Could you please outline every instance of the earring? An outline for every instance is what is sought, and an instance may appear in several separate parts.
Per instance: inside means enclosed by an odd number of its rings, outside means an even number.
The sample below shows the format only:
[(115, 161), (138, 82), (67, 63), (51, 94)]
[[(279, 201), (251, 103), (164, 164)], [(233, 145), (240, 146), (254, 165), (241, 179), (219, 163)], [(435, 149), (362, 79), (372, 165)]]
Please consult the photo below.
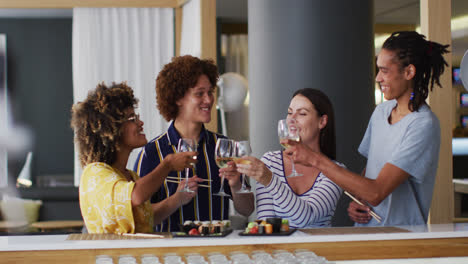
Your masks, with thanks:
[(414, 99), (414, 92), (411, 92), (411, 94), (410, 101)]

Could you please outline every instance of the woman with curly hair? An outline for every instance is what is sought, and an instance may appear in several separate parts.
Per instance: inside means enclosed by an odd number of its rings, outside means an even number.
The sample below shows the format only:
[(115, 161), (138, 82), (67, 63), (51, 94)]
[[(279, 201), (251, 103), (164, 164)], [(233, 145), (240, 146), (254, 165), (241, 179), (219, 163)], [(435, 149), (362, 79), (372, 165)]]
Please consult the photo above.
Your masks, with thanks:
[[(135, 172), (125, 169), (131, 151), (135, 148), (144, 146), (147, 142), (143, 129), (143, 123), (135, 112), (137, 101), (131, 88), (124, 83), (114, 84), (110, 87), (100, 83), (95, 90), (90, 91), (86, 99), (73, 105), (71, 125), (75, 132), (75, 139), (78, 145), (80, 161), (84, 169), (80, 182), (79, 195), (81, 212), (88, 232), (93, 233), (122, 233), (151, 232), (153, 228), (153, 216), (155, 212), (149, 201), (151, 195), (159, 189), (168, 173), (173, 170), (181, 170), (189, 166), (194, 161), (193, 156), (197, 152), (187, 152), (170, 155), (143, 178), (139, 178)], [(196, 189), (196, 185), (191, 187)]]
[[(182, 184), (165, 182), (163, 187), (153, 196), (152, 201), (156, 203), (158, 213), (154, 222), (161, 223), (157, 227), (157, 231), (175, 231), (187, 220), (194, 220), (207, 221), (228, 219), (229, 213), (229, 198), (212, 195), (220, 189), (221, 178), (218, 173), (223, 173), (229, 185), (225, 191), (232, 195), (234, 206), (239, 213), (245, 216), (250, 215), (254, 208), (253, 194), (239, 194), (235, 192), (241, 188), (241, 180), (233, 162), (230, 167), (219, 170), (215, 162), (215, 148), (217, 139), (225, 137), (205, 129), (204, 124), (210, 122), (216, 84), (218, 77), (217, 67), (212, 60), (202, 60), (193, 56), (187, 55), (173, 58), (172, 62), (166, 64), (158, 76), (156, 82), (156, 99), (159, 112), (167, 121), (172, 121), (168, 130), (148, 143), (140, 153), (133, 169), (144, 178), (149, 173), (169, 156), (176, 152), (177, 145), (180, 138), (190, 138), (198, 142), (198, 152), (196, 168), (191, 171), (191, 175), (196, 175), (200, 178), (194, 177), (190, 178), (189, 182), (197, 183), (203, 179), (212, 180), (209, 188), (199, 188), (189, 199), (185, 199), (178, 190)], [(174, 169), (169, 175), (181, 178), (181, 174)]]

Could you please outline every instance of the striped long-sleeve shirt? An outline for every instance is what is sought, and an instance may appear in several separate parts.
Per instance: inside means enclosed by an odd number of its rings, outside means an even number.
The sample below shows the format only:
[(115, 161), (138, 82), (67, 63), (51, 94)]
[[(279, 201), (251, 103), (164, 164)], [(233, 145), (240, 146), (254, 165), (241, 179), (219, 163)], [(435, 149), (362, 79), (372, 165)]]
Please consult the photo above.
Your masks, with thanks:
[[(284, 172), (283, 156), (281, 151), (266, 152), (261, 159), (272, 172), (272, 179), (268, 186), (257, 183), (256, 191), (257, 209), (257, 219), (265, 219), (269, 217), (279, 217), (288, 219), (291, 227), (299, 228), (327, 227), (331, 225), (331, 219), (333, 215), (338, 201), (342, 193), (342, 189), (320, 172), (311, 188), (302, 194), (296, 194), (286, 180)], [(340, 166), (345, 166), (339, 163)]]

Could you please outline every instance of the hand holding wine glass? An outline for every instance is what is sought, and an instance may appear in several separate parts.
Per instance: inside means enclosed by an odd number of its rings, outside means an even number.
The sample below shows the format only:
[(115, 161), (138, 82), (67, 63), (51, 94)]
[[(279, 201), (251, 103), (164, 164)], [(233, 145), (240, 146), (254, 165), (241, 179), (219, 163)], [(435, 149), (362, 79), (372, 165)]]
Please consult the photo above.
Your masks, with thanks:
[[(196, 151), (197, 149), (197, 145), (195, 140), (187, 138), (180, 138), (179, 141), (177, 151), (179, 152), (183, 152)], [(186, 167), (188, 168), (185, 168), (185, 187), (179, 192), (195, 192), (191, 190), (188, 185), (189, 176), (189, 172), (190, 168)]]
[(238, 160), (241, 161), (236, 163), (237, 171), (242, 174), (248, 175), (250, 178), (263, 185), (266, 186), (270, 183), (272, 177), (272, 173), (268, 167), (259, 159), (252, 156), (248, 156)]
[[(235, 158), (234, 160), (236, 164), (249, 164), (250, 162), (249, 160), (243, 159), (241, 158), (244, 156), (248, 156), (252, 153), (251, 148), (249, 141), (238, 141), (237, 143), (236, 141), (235, 154)], [(241, 189), (236, 192), (239, 193), (251, 193), (251, 191), (250, 190), (246, 188), (245, 181), (245, 175), (246, 174), (242, 173), (242, 185)]]
[[(299, 142), (300, 140), (300, 129), (298, 125), (296, 120), (291, 118), (292, 119), (287, 119), (279, 120), (278, 125), (278, 134), (280, 142), (282, 145), (285, 149), (290, 148), (288, 144), (281, 143), (284, 139), (294, 140), (295, 141)], [(293, 177), (302, 176), (303, 174), (298, 173), (295, 169), (294, 161), (291, 161), (292, 167), (292, 172), (286, 177)]]
[[(235, 143), (233, 140), (221, 138), (217, 140), (217, 143), (215, 149), (215, 155), (216, 163), (219, 168), (225, 168), (228, 166), (228, 162), (232, 161), (234, 156), (234, 153)], [(224, 192), (224, 175), (222, 175), (221, 180), (220, 186), (220, 190), (216, 193), (213, 195), (224, 196), (230, 196), (230, 195)]]

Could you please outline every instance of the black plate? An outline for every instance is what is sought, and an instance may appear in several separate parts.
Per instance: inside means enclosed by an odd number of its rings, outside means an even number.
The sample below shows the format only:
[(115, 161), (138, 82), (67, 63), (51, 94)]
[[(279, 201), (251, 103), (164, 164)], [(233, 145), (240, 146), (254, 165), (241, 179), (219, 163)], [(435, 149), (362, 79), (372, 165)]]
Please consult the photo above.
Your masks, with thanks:
[(239, 236), (288, 236), (295, 232), (298, 229), (290, 229), (289, 231), (285, 232), (274, 233), (268, 234), (247, 234), (243, 231), (239, 233)]
[(227, 230), (221, 233), (216, 234), (200, 235), (190, 235), (186, 234), (182, 235), (183, 234), (177, 234), (182, 232), (173, 232), (172, 235), (174, 237), (184, 237), (199, 238), (203, 238), (208, 237), (212, 238), (217, 237), (224, 237), (230, 234), (234, 230), (230, 229), (227, 229)]

